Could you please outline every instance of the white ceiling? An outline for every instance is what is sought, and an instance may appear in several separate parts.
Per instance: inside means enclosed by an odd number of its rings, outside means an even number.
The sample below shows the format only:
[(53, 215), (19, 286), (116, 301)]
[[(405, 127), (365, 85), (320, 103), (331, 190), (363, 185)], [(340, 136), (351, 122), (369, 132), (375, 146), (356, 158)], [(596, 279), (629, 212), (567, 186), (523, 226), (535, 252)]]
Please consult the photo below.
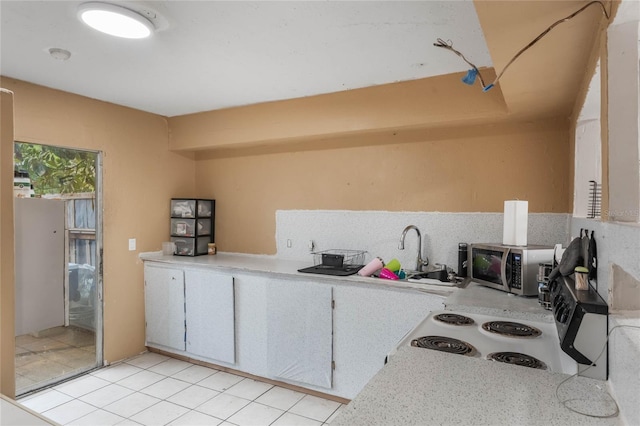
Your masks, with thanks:
[[(0, 5), (0, 74), (38, 84), (166, 116), (172, 116), (249, 104), (314, 95), (464, 71), (469, 67), (453, 53), (432, 46), (437, 38), (449, 39), (477, 66), (493, 66), (472, 0), (446, 1), (161, 1), (119, 2), (150, 16), (159, 29), (149, 40), (128, 40), (111, 37), (88, 28), (75, 17), (80, 1), (1, 1)], [(47, 51), (53, 47), (69, 50), (72, 56), (67, 62), (53, 59)]]

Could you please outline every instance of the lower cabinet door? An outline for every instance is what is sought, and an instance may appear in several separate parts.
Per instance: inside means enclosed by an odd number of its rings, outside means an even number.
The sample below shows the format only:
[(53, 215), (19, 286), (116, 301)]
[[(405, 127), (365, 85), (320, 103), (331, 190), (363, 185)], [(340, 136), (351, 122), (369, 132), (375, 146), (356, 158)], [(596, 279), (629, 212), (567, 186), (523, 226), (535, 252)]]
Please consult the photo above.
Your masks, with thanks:
[(146, 342), (148, 346), (158, 346), (185, 351), (185, 320), (184, 275), (181, 269), (158, 267), (145, 264), (144, 270), (145, 288), (145, 306)]
[(333, 332), (332, 286), (306, 282), (279, 280), (269, 280), (267, 291), (267, 334), (268, 372), (273, 377), (326, 388), (332, 388)]
[(185, 289), (187, 336), (186, 349), (189, 353), (210, 359), (231, 364), (235, 364), (235, 320), (234, 297), (234, 281), (232, 276), (203, 270), (187, 270), (185, 272)]

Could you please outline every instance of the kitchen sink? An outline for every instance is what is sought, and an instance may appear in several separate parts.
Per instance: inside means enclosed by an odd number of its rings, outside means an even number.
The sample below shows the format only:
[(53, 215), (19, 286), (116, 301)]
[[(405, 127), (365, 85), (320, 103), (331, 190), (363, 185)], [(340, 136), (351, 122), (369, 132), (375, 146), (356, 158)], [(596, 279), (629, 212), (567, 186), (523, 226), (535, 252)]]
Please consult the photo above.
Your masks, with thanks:
[(428, 272), (411, 271), (410, 273), (407, 273), (407, 280), (412, 279), (422, 279), (420, 278), (434, 279), (438, 280), (442, 282), (449, 282), (448, 275), (448, 271), (444, 270), (440, 270)]
[(436, 271), (425, 272), (413, 271), (408, 274), (402, 281), (408, 282), (416, 284), (421, 284), (425, 286), (432, 286), (436, 287), (441, 286), (450, 287), (465, 288), (468, 284), (470, 280), (469, 278), (455, 277), (451, 280), (449, 274), (446, 270), (438, 270)]
[[(444, 286), (445, 287), (452, 287), (463, 288), (467, 286), (470, 280), (471, 279), (465, 278), (457, 277), (452, 281), (449, 280), (449, 273), (443, 269), (444, 270), (429, 271), (429, 272), (410, 270), (404, 270), (406, 277), (394, 281), (400, 283), (404, 282), (416, 284), (420, 284), (427, 287), (429, 286), (438, 287)], [(387, 281), (381, 278), (376, 275), (367, 278), (385, 281)]]

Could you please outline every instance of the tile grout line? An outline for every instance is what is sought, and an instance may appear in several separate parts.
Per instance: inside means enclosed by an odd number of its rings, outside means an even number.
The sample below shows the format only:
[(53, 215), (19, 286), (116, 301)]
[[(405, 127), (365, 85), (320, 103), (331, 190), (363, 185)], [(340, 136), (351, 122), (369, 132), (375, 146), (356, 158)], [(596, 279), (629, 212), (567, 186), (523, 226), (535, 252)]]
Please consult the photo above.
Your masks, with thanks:
[[(281, 411), (281, 415), (268, 424), (272, 424), (287, 413), (298, 416), (326, 425), (328, 420), (344, 405), (339, 403), (338, 406), (322, 421), (289, 411), (308, 395), (304, 395), (293, 404), (289, 409), (285, 410), (256, 401), (261, 397), (274, 388), (282, 388), (278, 386), (273, 385), (252, 399), (237, 396), (227, 392), (247, 380), (251, 380), (258, 383), (268, 383), (236, 375), (231, 373), (226, 373), (242, 379), (233, 385), (221, 391), (217, 389), (210, 388), (200, 385), (201, 382), (223, 371), (211, 368), (215, 372), (202, 378), (196, 382), (192, 382), (174, 377), (173, 376), (189, 368), (199, 364), (192, 364), (170, 375), (154, 372), (149, 369), (172, 359), (169, 357), (145, 368), (131, 364), (125, 360), (108, 367), (113, 368), (125, 364), (140, 370), (120, 378), (116, 381), (106, 380), (95, 374), (105, 370), (99, 370), (83, 375), (83, 377), (91, 376), (109, 383), (94, 389), (77, 397), (65, 393), (55, 387), (50, 388), (71, 398), (71, 400), (45, 410), (48, 411), (67, 403), (77, 400), (94, 408), (92, 412), (85, 414), (85, 416), (99, 410), (133, 421), (132, 418), (144, 411), (148, 410), (157, 405), (161, 402), (165, 402), (189, 410), (169, 422), (170, 423), (190, 413), (195, 412), (210, 416), (222, 421), (230, 423), (229, 419), (246, 408), (252, 403)], [(214, 416), (198, 410), (198, 408), (222, 394), (246, 400), (248, 404), (235, 411), (224, 419)], [(126, 417), (121, 416), (121, 415), (106, 408), (108, 406), (137, 394), (141, 394), (149, 396), (160, 400), (141, 410)], [(194, 386), (199, 386), (217, 392), (217, 394), (193, 408), (188, 407), (176, 402), (169, 401), (168, 399)], [(103, 407), (99, 407), (95, 405), (79, 399), (87, 395), (109, 386), (110, 385), (117, 385), (131, 392), (131, 393), (113, 401)], [(184, 383), (188, 386), (164, 398), (158, 398), (152, 395), (141, 392), (145, 389), (168, 378)], [(144, 371), (148, 371), (163, 376), (159, 380), (140, 389), (132, 389), (119, 383), (124, 380)], [(145, 356), (141, 354), (136, 357)], [(74, 418), (71, 422), (78, 420)]]

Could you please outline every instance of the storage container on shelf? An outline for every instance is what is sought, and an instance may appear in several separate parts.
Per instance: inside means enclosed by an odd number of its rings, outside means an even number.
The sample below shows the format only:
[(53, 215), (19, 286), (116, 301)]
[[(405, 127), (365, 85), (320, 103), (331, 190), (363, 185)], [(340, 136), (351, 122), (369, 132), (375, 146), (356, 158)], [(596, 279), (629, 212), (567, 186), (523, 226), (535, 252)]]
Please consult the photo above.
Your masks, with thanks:
[(175, 243), (175, 250), (174, 255), (185, 256), (191, 256), (206, 255), (208, 252), (208, 244), (215, 242), (214, 236), (215, 204), (215, 200), (209, 199), (199, 199), (171, 198), (170, 221), (170, 228), (171, 242)]

